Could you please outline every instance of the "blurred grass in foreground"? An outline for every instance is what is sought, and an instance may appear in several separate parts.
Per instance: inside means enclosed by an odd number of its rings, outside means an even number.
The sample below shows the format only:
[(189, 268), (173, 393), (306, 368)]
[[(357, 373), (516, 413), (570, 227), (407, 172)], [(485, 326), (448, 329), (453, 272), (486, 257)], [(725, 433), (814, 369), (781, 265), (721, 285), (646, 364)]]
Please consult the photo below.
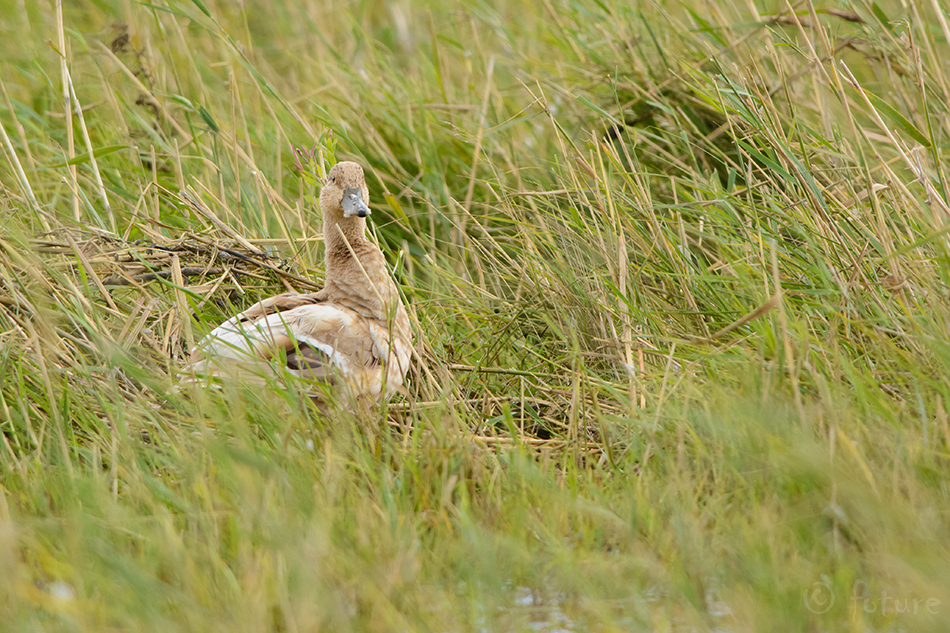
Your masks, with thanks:
[[(949, 615), (950, 307), (948, 246), (950, 109), (950, 17), (938, 2), (814, 4), (631, 4), (621, 2), (385, 3), (76, 0), (59, 13), (54, 2), (0, 2), (3, 149), (0, 248), (0, 630), (312, 631), (725, 630), (939, 631)], [(296, 392), (232, 385), (201, 391), (174, 384), (184, 351), (222, 318), (268, 294), (320, 282), (322, 256), (313, 187), (297, 177), (293, 145), (324, 152), (332, 133), (338, 156), (367, 166), (377, 235), (410, 302), (419, 342), (410, 393), (367, 419), (320, 415)], [(63, 115), (66, 94), (82, 115)]]

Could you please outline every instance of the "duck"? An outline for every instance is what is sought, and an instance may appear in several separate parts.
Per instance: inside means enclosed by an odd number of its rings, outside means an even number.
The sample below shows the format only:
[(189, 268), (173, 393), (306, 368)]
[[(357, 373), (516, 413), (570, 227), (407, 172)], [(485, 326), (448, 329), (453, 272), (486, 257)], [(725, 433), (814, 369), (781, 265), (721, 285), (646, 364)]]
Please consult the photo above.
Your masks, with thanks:
[(319, 196), (319, 204), (323, 214), (325, 257), (325, 284), (320, 291), (309, 293), (290, 292), (265, 299), (218, 325), (192, 349), (190, 363), (196, 374), (226, 375), (230, 370), (247, 370), (269, 365), (321, 387), (313, 393), (338, 393), (362, 399), (382, 400), (402, 389), (409, 369), (414, 335), (407, 311), (381, 251), (366, 235), (367, 218), (370, 214), (369, 193), (362, 165), (346, 160), (333, 166), (328, 172)]

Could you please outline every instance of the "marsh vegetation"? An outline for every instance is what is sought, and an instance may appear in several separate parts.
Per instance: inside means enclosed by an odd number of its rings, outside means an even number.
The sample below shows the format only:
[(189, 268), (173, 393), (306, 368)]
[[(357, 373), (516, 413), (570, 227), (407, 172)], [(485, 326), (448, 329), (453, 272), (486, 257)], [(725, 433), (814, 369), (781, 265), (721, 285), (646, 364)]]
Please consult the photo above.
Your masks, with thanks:
[[(547, 1), (466, 2), (130, 0), (1, 1), (2, 158), (0, 174), (0, 629), (14, 631), (619, 631), (939, 631), (950, 616), (950, 424), (950, 66), (950, 16), (939, 2), (752, 3)], [(312, 408), (304, 391), (227, 383), (213, 389), (181, 384), (180, 369), (193, 343), (222, 320), (272, 293), (320, 288), (323, 260), (317, 177), (336, 158), (361, 162), (371, 191), (371, 227), (408, 304), (417, 344), (407, 391), (367, 416)]]

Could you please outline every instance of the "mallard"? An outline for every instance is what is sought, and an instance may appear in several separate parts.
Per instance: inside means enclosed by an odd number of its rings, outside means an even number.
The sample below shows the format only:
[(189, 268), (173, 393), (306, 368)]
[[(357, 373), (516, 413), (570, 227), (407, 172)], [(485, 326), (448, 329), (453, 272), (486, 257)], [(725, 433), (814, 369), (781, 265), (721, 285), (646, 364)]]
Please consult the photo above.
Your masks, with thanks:
[(287, 293), (265, 299), (221, 324), (207, 335), (192, 351), (191, 362), (196, 373), (215, 373), (225, 376), (228, 368), (249, 369), (262, 364), (283, 364), (283, 370), (307, 380), (324, 385), (323, 391), (340, 389), (355, 397), (386, 398), (402, 386), (410, 364), (413, 334), (407, 312), (380, 249), (366, 237), (366, 217), (370, 215), (369, 193), (362, 167), (357, 162), (339, 162), (329, 171), (320, 195), (320, 205), (323, 213), (325, 254), (325, 287), (315, 293)]

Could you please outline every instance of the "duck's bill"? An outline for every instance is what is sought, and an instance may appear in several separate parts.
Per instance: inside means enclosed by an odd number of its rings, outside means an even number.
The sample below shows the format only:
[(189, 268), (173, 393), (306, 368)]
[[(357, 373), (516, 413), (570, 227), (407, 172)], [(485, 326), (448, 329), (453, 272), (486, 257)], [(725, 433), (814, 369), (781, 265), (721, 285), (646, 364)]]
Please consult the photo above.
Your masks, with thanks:
[(346, 188), (341, 204), (344, 213), (344, 217), (353, 217), (351, 216), (365, 217), (371, 214), (370, 210), (364, 203), (362, 199), (362, 191), (358, 188)]

